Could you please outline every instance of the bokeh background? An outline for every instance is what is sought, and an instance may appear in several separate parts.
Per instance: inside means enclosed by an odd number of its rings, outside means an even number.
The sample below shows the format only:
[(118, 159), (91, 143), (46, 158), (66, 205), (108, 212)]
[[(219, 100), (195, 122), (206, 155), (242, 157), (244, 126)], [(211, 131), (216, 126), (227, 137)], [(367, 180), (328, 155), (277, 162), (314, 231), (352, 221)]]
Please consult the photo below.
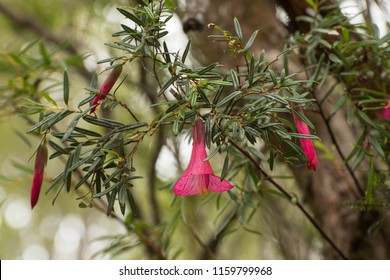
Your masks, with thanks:
[[(96, 209), (80, 208), (76, 195), (64, 193), (52, 204), (53, 193), (44, 194), (51, 179), (63, 166), (61, 162), (49, 161), (41, 197), (37, 207), (32, 212), (29, 202), (34, 160), (33, 154), (39, 142), (37, 138), (24, 135), (30, 126), (23, 117), (14, 114), (4, 104), (0, 104), (0, 259), (109, 259), (113, 258), (142, 259), (149, 258), (136, 235), (130, 234), (123, 222), (111, 218)], [(2, 0), (0, 4), (0, 93), (18, 74), (17, 67), (9, 55), (18, 51), (31, 42), (38, 40), (45, 43), (48, 49), (52, 49), (59, 43), (65, 43), (65, 50), (58, 53), (58, 58), (77, 55), (74, 66), (69, 73), (71, 81), (71, 102), (75, 107), (82, 98), (94, 72), (100, 72), (104, 67), (96, 62), (111, 56), (114, 52), (104, 44), (113, 41), (111, 34), (119, 30), (119, 24), (124, 23), (123, 17), (115, 8), (119, 6), (128, 5), (128, 1), (87, 0), (83, 1), (67, 0), (34, 1), (30, 0)], [(173, 183), (188, 163), (190, 149), (187, 134), (183, 133), (179, 138), (170, 137), (158, 148), (156, 160), (151, 162), (148, 156), (139, 158), (136, 164), (141, 175), (150, 176), (150, 170), (154, 173), (160, 207), (159, 218), (163, 226), (175, 228), (174, 238), (171, 257), (186, 259), (201, 258), (204, 247), (198, 239), (204, 240), (213, 235), (213, 230), (223, 224), (224, 215), (216, 205), (216, 196), (204, 201), (195, 198), (173, 204), (173, 194), (164, 187)], [(317, 259), (326, 258), (322, 252), (324, 244), (318, 233), (291, 203), (269, 196), (255, 214), (250, 223), (243, 227), (237, 222), (220, 242), (224, 244), (214, 257), (221, 259), (270, 259), (303, 258)], [(375, 1), (339, 1), (343, 13), (353, 18), (353, 22), (365, 22), (364, 12), (369, 8), (370, 17), (378, 26), (382, 35), (387, 34), (390, 10), (384, 10), (390, 6), (383, 0), (379, 6)], [(150, 99), (142, 92), (142, 79), (138, 69), (127, 69), (128, 82), (117, 93), (138, 108), (137, 113), (147, 119), (152, 117), (149, 110)], [(184, 32), (182, 23), (186, 15), (185, 1), (181, 0), (171, 4), (177, 5), (176, 14), (167, 27), (171, 34), (165, 39), (173, 50), (184, 50), (189, 36)], [(246, 15), (239, 9), (251, 9), (247, 1), (231, 1), (227, 4), (219, 3), (221, 9), (213, 14), (215, 18), (206, 18), (205, 22), (216, 22), (222, 26), (233, 21), (232, 7), (236, 6), (238, 15)], [(205, 42), (205, 35), (189, 34), (200, 52), (192, 53), (192, 63), (199, 65), (217, 58), (214, 53), (215, 49)], [(260, 48), (264, 48), (271, 59), (279, 51), (280, 37), (285, 37), (279, 25), (268, 30), (263, 22), (259, 22), (265, 37), (270, 36)], [(155, 219), (147, 190), (148, 180), (141, 180), (134, 194), (142, 205), (144, 221), (151, 221)], [(272, 25), (275, 18), (288, 24), (289, 18), (283, 9), (272, 7), (278, 16), (272, 16), (268, 24)], [(156, 153), (156, 143), (149, 139), (142, 144), (142, 153), (149, 155)], [(185, 219), (192, 218), (185, 226), (181, 222), (172, 223), (184, 212)], [(293, 177), (282, 164), (275, 172)], [(301, 196), (301, 190), (289, 182), (289, 190)], [(53, 90), (53, 98), (60, 101), (62, 90)], [(218, 173), (222, 167), (217, 156), (214, 161)], [(116, 244), (119, 251), (106, 250)], [(253, 30), (245, 30), (248, 34), (257, 29), (253, 20)], [(53, 79), (62, 79), (60, 75), (53, 74)], [(99, 78), (101, 82), (107, 74), (103, 73)]]

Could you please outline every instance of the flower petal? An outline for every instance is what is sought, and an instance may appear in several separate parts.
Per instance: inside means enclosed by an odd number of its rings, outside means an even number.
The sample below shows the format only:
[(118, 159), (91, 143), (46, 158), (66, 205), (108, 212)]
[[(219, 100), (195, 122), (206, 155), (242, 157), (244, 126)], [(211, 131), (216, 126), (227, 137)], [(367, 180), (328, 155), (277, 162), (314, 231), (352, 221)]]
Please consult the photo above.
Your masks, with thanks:
[(221, 178), (215, 175), (210, 174), (209, 177), (209, 181), (208, 190), (212, 191), (213, 192), (222, 192), (227, 191), (233, 188), (234, 187), (229, 181), (225, 180), (224, 179), (221, 183)]
[(313, 169), (315, 172), (318, 164), (318, 159), (316, 155), (315, 149), (311, 140), (307, 139), (300, 139), (301, 146), (302, 150), (305, 154), (308, 160), (307, 166), (308, 170)]
[(174, 192), (176, 196), (188, 196), (195, 195), (200, 193), (200, 186), (197, 179), (195, 179), (199, 176), (183, 176), (175, 183), (174, 188)]

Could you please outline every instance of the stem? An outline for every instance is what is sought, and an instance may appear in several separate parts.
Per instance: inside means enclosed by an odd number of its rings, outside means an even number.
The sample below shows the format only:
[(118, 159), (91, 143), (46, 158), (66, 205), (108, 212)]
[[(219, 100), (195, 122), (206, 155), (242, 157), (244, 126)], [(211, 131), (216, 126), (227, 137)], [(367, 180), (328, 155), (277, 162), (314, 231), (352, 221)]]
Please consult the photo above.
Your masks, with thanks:
[[(295, 199), (292, 195), (287, 192), (284, 188), (271, 177), (261, 168), (253, 157), (246, 151), (233, 141), (230, 141), (231, 144), (252, 163), (255, 169), (279, 191), (287, 198), (291, 201)], [(315, 220), (307, 211), (302, 204), (298, 200), (294, 204), (298, 207), (298, 208), (310, 222), (319, 232), (322, 236), (329, 244), (338, 254), (343, 260), (349, 260), (344, 254), (332, 240)]]
[(341, 149), (340, 145), (339, 145), (330, 125), (330, 118), (326, 118), (325, 114), (322, 108), (321, 104), (318, 103), (318, 99), (316, 96), (316, 92), (317, 91), (313, 90), (313, 94), (317, 103), (319, 113), (325, 124), (326, 128), (337, 151), (353, 181), (358, 191), (361, 196), (364, 196), (364, 193), (361, 187), (357, 178), (352, 169), (346, 160), (346, 158)]

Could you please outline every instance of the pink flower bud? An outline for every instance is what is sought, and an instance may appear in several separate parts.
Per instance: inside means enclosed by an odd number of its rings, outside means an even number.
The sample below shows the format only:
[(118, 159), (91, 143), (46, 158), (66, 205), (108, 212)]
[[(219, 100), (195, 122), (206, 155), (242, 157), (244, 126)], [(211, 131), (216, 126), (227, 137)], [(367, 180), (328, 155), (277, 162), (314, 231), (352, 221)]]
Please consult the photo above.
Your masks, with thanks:
[(99, 89), (100, 94), (97, 94), (90, 105), (94, 106), (90, 111), (90, 113), (92, 113), (96, 110), (97, 104), (100, 100), (104, 99), (106, 96), (110, 91), (119, 77), (121, 73), (123, 68), (122, 66), (118, 66), (111, 71), (109, 75), (103, 83)]
[[(300, 138), (301, 149), (302, 149), (308, 160), (307, 166), (308, 170), (313, 169), (315, 172), (318, 164), (318, 161), (315, 149), (313, 145), (312, 141), (313, 140)], [(295, 114), (293, 112), (293, 117), (295, 125), (299, 134), (310, 135), (310, 131), (306, 123), (302, 120)], [(300, 107), (298, 109), (303, 115), (303, 109)]]
[(37, 204), (44, 176), (44, 170), (47, 160), (48, 151), (45, 143), (42, 143), (39, 147), (36, 154), (34, 170), (34, 175), (32, 184), (30, 201), (31, 203), (31, 208), (33, 209), (36, 204)]

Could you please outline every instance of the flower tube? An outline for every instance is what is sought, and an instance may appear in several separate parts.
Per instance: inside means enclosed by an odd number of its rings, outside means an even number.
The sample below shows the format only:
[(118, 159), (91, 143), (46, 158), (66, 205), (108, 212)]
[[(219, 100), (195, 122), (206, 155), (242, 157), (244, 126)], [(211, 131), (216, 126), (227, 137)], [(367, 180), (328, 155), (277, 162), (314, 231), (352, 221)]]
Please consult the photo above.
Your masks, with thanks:
[(174, 193), (178, 196), (189, 196), (198, 194), (202, 194), (202, 199), (204, 199), (209, 191), (214, 192), (222, 192), (227, 191), (233, 188), (232, 184), (226, 180), (221, 180), (221, 178), (215, 175), (209, 161), (203, 161), (207, 156), (205, 144), (205, 130), (203, 122), (200, 119), (195, 122), (195, 126), (192, 133), (193, 139), (191, 158), (187, 167), (180, 179), (174, 184)]

